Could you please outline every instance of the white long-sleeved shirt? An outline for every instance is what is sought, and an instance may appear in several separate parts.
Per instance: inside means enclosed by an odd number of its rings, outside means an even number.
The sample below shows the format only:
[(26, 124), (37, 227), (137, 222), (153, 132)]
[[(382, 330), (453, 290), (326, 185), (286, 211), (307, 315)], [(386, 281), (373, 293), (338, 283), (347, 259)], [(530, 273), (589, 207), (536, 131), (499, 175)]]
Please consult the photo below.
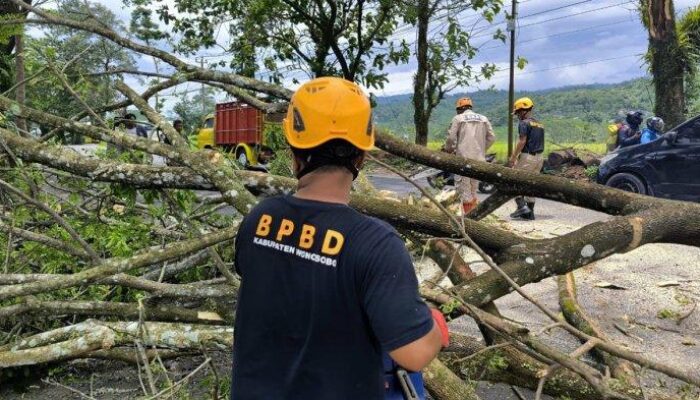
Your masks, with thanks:
[(464, 158), (484, 161), (487, 149), (488, 150), (495, 141), (495, 136), (491, 124), (487, 118), (470, 110), (464, 112), (455, 116), (448, 131), (446, 150), (449, 152), (454, 152)]

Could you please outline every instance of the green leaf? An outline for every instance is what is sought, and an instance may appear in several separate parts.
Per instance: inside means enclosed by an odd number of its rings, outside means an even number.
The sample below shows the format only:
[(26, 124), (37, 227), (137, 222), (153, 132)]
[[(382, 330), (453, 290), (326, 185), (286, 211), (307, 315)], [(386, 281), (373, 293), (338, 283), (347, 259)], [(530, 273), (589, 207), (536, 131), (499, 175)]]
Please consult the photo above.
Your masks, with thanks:
[(521, 70), (524, 69), (528, 62), (525, 58), (518, 56), (516, 62), (517, 68)]

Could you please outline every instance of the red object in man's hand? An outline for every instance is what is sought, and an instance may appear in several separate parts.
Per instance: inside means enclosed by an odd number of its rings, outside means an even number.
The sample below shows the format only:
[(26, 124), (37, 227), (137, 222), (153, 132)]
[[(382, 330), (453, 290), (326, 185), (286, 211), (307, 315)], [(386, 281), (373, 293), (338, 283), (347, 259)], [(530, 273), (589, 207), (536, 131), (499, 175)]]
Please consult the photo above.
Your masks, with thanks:
[(437, 309), (431, 309), (432, 316), (436, 325), (439, 329), (442, 337), (441, 343), (443, 348), (448, 347), (449, 343), (449, 331), (447, 323), (442, 313)]

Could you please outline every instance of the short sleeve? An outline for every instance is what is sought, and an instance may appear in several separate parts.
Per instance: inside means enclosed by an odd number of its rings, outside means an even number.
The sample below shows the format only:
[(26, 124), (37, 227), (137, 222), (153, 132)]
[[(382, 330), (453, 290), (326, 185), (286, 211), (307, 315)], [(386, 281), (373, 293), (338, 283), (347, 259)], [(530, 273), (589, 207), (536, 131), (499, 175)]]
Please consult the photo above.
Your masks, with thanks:
[(373, 332), (379, 341), (383, 351), (392, 351), (423, 337), (431, 331), (433, 324), (431, 315), (427, 306), (420, 297), (418, 291), (418, 283), (411, 258), (406, 249), (403, 242), (396, 233), (392, 233), (378, 243), (374, 243), (369, 257), (362, 287), (362, 301)]
[(520, 120), (518, 129), (520, 138), (521, 137), (527, 137), (529, 134), (530, 128), (530, 124), (526, 121), (521, 121)]
[(246, 234), (248, 221), (249, 221), (249, 216), (244, 217), (239, 226), (238, 232), (236, 234), (234, 238), (234, 266), (236, 273), (240, 276), (242, 276), (242, 273), (240, 269), (241, 249), (242, 240), (244, 240)]

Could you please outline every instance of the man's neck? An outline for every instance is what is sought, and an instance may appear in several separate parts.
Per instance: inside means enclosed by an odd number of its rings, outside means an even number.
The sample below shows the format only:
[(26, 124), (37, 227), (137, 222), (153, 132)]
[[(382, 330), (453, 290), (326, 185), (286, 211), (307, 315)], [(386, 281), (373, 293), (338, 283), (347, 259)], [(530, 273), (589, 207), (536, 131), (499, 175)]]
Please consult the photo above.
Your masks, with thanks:
[(350, 173), (342, 171), (334, 171), (332, 172), (313, 172), (303, 177), (299, 180), (297, 191), (294, 196), (298, 198), (323, 202), (333, 203), (348, 204), (350, 199), (350, 193), (353, 179)]

